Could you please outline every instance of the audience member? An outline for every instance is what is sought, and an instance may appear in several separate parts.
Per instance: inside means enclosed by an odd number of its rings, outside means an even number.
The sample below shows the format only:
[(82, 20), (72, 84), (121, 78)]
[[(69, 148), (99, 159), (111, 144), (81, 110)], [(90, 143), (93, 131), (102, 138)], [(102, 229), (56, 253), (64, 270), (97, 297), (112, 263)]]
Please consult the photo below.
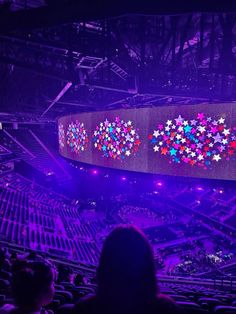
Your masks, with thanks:
[(107, 313), (120, 314), (136, 313), (140, 314), (157, 313), (173, 314), (181, 312), (174, 302), (170, 299), (160, 294), (156, 281), (154, 258), (152, 250), (145, 236), (138, 230), (130, 225), (125, 227), (119, 227), (113, 230), (106, 240), (103, 247), (97, 272), (98, 287), (96, 296), (91, 296), (78, 302), (73, 309), (74, 312), (80, 314), (103, 314)]
[(11, 305), (7, 304), (3, 306), (0, 310), (1, 314), (9, 313), (14, 314), (43, 313), (45, 314), (48, 312), (42, 308), (52, 301), (54, 293), (54, 271), (52, 267), (49, 263), (38, 261), (30, 262), (25, 262), (21, 261), (17, 265), (17, 267), (13, 267), (12, 290), (13, 298), (14, 296), (15, 305)]

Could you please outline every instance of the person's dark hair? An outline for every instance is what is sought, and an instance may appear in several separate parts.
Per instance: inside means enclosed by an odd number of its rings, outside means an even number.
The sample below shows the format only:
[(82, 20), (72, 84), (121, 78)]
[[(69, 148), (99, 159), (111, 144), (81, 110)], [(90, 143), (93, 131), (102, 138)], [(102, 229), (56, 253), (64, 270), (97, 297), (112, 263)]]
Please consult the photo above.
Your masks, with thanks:
[(158, 291), (156, 280), (154, 258), (152, 249), (148, 242), (148, 241), (144, 234), (133, 226), (120, 226), (113, 230), (104, 243), (97, 272), (98, 288), (98, 297), (107, 299), (116, 300), (117, 298), (124, 299), (128, 298), (129, 302), (135, 299), (137, 303), (140, 301), (145, 303), (150, 302), (155, 300)]
[(12, 292), (17, 306), (24, 308), (33, 308), (41, 303), (49, 303), (53, 296), (53, 290), (52, 286), (54, 281), (54, 273), (53, 269), (51, 265), (44, 262), (25, 262), (14, 268), (12, 283)]

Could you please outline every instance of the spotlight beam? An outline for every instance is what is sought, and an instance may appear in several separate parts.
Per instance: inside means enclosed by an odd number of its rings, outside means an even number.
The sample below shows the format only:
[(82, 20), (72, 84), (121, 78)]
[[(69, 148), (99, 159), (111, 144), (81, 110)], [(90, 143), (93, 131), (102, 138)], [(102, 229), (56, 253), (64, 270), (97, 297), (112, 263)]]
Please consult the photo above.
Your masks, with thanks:
[(42, 118), (53, 106), (55, 103), (59, 101), (62, 97), (68, 90), (70, 88), (72, 84), (72, 82), (67, 82), (65, 86), (56, 97), (49, 106), (41, 115), (40, 117)]

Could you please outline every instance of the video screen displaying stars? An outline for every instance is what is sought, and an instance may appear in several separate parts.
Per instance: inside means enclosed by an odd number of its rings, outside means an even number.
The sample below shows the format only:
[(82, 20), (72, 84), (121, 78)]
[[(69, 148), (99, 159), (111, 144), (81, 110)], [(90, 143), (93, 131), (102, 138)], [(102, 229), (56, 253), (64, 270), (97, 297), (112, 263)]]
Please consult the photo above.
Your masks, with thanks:
[(107, 119), (103, 122), (96, 126), (95, 130), (93, 134), (93, 144), (95, 148), (102, 152), (104, 157), (111, 158), (119, 160), (123, 160), (128, 157), (137, 152), (141, 143), (138, 132), (133, 126), (131, 120), (125, 121), (116, 116), (115, 121), (108, 121)]
[(236, 102), (227, 104), (201, 104), (197, 105), (165, 106), (146, 108), (123, 109), (76, 114), (63, 117), (58, 120), (58, 134), (60, 154), (67, 158), (98, 166), (142, 172), (166, 175), (215, 179), (236, 180)]
[(66, 135), (67, 143), (71, 151), (77, 154), (84, 152), (88, 145), (88, 137), (87, 132), (84, 126), (84, 123), (79, 122), (76, 120), (75, 122), (71, 122), (68, 126)]
[(235, 155), (236, 148), (235, 131), (228, 127), (223, 117), (221, 117), (217, 120), (200, 112), (195, 119), (189, 120), (180, 115), (174, 119), (167, 120), (165, 124), (159, 124), (152, 134), (149, 135), (149, 139), (153, 147), (154, 152), (162, 156), (169, 156), (170, 162), (181, 164), (184, 163), (194, 166), (202, 167), (205, 171), (206, 170), (212, 167), (213, 163), (217, 163), (224, 159), (227, 161)]

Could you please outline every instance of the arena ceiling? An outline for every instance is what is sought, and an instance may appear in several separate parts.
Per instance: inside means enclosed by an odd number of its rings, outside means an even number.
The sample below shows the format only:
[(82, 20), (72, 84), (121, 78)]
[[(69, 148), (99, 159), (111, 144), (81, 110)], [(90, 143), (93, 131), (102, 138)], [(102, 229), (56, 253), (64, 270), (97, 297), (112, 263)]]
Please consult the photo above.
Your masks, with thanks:
[(136, 107), (178, 104), (189, 104), (206, 102), (231, 101), (236, 99), (236, 16), (232, 1), (204, 1), (194, 1), (172, 0), (170, 6), (168, 1), (160, 1), (154, 6), (152, 1), (145, 1), (145, 5), (132, 1), (120, 1), (115, 7), (113, 1), (104, 1), (102, 5), (95, 1), (80, 2), (73, 0), (56, 1), (52, 0), (24, 0), (6, 1), (0, 0), (0, 116), (2, 121), (54, 121), (58, 117), (68, 113)]

